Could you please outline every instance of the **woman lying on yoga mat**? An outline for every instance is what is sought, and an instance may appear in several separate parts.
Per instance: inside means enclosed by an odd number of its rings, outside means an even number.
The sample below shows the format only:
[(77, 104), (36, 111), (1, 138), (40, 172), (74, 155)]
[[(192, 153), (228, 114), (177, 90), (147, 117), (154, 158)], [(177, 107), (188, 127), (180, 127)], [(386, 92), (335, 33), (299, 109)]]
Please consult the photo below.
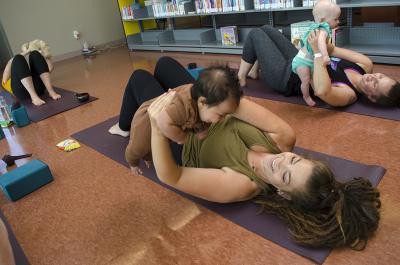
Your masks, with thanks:
[[(159, 124), (163, 134), (173, 141), (181, 144), (187, 141), (188, 132), (194, 132), (199, 139), (206, 137), (209, 125), (222, 119), (225, 115), (233, 113), (240, 119), (251, 122), (254, 112), (261, 108), (250, 100), (242, 98), (242, 93), (235, 72), (227, 67), (215, 67), (206, 68), (201, 74), (199, 79), (195, 81), (185, 68), (172, 58), (162, 56), (156, 64), (154, 76), (143, 70), (136, 70), (131, 76), (124, 93), (119, 122), (110, 128), (109, 133), (125, 136), (130, 135), (130, 140), (125, 153), (126, 160), (134, 174), (142, 174), (138, 165), (141, 158), (145, 159), (147, 165), (151, 159), (151, 129), (147, 109), (153, 99), (162, 94), (170, 88), (174, 88), (176, 95), (163, 113), (162, 124)], [(287, 125), (288, 135), (292, 132), (291, 128)]]
[[(289, 152), (282, 152), (281, 149), (290, 150), (295, 140), (286, 123), (267, 109), (254, 104), (250, 110), (254, 117), (253, 124), (259, 123), (263, 125), (261, 130), (230, 115), (222, 121), (211, 126), (205, 139), (201, 140), (191, 134), (181, 153), (173, 154), (177, 150), (170, 147), (168, 139), (160, 133), (158, 126), (160, 115), (175, 92), (170, 92), (160, 97), (151, 104), (148, 110), (152, 129), (151, 142), (153, 161), (159, 179), (166, 184), (194, 196), (215, 202), (226, 203), (247, 200), (260, 194), (258, 201), (266, 211), (275, 213), (287, 224), (296, 242), (316, 247), (333, 247), (348, 246), (359, 250), (365, 247), (368, 239), (378, 227), (380, 202), (379, 193), (368, 181), (360, 178), (344, 183), (337, 182), (328, 166), (320, 162)], [(182, 156), (183, 166), (178, 166), (172, 156)]]
[(35, 40), (24, 44), (21, 48), (22, 52), (9, 60), (4, 70), (2, 80), (2, 86), (19, 100), (27, 99), (31, 99), (33, 104), (37, 106), (45, 104), (45, 101), (38, 97), (41, 95), (47, 90), (49, 94), (55, 101), (62, 97), (54, 91), (50, 78), (50, 72), (52, 71), (53, 67), (51, 60), (51, 54), (47, 45), (43, 40)]
[[(345, 49), (328, 45), (328, 49), (332, 58), (330, 65), (325, 65), (323, 59), (318, 50), (318, 31), (311, 34), (308, 39), (314, 53), (314, 71), (311, 84), (313, 90), (313, 94), (332, 106), (346, 106), (355, 102), (359, 96), (364, 95), (371, 101), (385, 106), (400, 106), (400, 83), (384, 74), (376, 73), (372, 74), (373, 64), (369, 58), (359, 53)], [(301, 80), (292, 70), (292, 61), (298, 52), (294, 45), (281, 33), (272, 27), (267, 25), (253, 30), (249, 34), (244, 45), (242, 58), (238, 74), (241, 86), (246, 86), (246, 76), (257, 79), (260, 67), (263, 80), (268, 87), (287, 96), (301, 95)]]

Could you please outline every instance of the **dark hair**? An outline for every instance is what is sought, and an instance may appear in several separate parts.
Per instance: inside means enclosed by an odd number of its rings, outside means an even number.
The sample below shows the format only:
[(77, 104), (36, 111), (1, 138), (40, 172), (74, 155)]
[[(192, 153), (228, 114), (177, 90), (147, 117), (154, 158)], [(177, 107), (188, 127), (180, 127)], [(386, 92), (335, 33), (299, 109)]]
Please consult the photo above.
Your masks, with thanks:
[(231, 69), (227, 66), (213, 66), (208, 68), (207, 68), (200, 74), (198, 79), (195, 82), (191, 89), (191, 96), (193, 100), (197, 101), (199, 97), (203, 96), (206, 100), (206, 104), (210, 106), (214, 106), (219, 104), (231, 96), (235, 101), (238, 104), (243, 93), (240, 87), (238, 79), (236, 72)]
[(379, 192), (373, 187), (369, 181), (361, 178), (356, 178), (345, 183), (340, 183), (335, 180), (332, 172), (327, 165), (319, 161), (310, 159), (315, 165), (312, 173), (303, 192), (290, 193), (292, 200), (287, 200), (280, 196), (275, 192), (267, 191), (262, 194), (257, 202), (261, 204), (264, 210), (274, 213), (286, 223), (294, 239), (297, 243), (314, 247), (337, 247), (348, 246), (356, 250), (363, 250), (366, 246), (369, 237), (371, 237), (378, 226), (380, 215), (379, 211), (380, 205)]
[(381, 105), (388, 106), (400, 106), (400, 83), (398, 82), (396, 82), (392, 87), (389, 92), (387, 96), (381, 94), (378, 98), (376, 102), (377, 103)]

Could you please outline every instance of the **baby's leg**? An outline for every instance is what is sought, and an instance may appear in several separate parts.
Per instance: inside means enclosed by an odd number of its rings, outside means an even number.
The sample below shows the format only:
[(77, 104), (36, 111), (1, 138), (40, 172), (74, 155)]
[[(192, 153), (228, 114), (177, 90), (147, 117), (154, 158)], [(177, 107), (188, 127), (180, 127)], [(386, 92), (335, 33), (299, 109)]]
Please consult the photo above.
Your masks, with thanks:
[(309, 90), (311, 78), (310, 68), (305, 66), (299, 66), (296, 70), (296, 71), (298, 75), (301, 80), (301, 89), (303, 96), (304, 101), (310, 106), (315, 106), (316, 103), (313, 100), (310, 95)]

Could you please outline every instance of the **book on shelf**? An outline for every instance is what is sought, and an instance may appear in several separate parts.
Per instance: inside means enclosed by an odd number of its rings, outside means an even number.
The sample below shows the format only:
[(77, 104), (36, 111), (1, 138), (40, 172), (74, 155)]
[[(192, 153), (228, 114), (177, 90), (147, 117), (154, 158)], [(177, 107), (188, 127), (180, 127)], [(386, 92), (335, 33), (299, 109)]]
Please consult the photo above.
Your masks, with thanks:
[(339, 28), (336, 28), (332, 30), (332, 34), (331, 43), (336, 46), (337, 45), (338, 45), (337, 43), (338, 37), (342, 31), (342, 28), (338, 27)]
[(293, 23), (290, 25), (291, 33), (291, 41), (299, 50), (301, 47), (301, 40), (302, 36), (306, 33), (309, 27), (312, 23), (315, 23), (312, 21), (303, 21), (301, 22)]
[(225, 45), (236, 45), (238, 42), (238, 38), (237, 27), (235, 26), (225, 26), (227, 27), (222, 27), (220, 28), (222, 44)]

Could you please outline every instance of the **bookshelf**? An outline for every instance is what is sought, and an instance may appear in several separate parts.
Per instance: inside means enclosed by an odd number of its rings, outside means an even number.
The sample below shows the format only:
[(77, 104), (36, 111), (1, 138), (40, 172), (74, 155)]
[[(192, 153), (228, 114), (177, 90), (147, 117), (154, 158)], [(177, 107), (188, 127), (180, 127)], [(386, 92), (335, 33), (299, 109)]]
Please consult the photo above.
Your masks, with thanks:
[[(190, 52), (211, 53), (241, 54), (244, 42), (251, 29), (266, 24), (281, 28), (286, 36), (290, 35), (290, 24), (312, 18), (311, 10), (313, 6), (298, 6), (294, 7), (293, 3), (302, 1), (291, 0), (291, 5), (273, 6), (269, 5), (262, 9), (256, 9), (252, 3), (251, 9), (236, 11), (227, 10), (223, 12), (214, 8), (216, 12), (200, 13), (195, 12), (176, 15), (158, 12), (160, 16), (154, 17), (153, 12), (150, 17), (142, 17), (122, 19), (127, 39), (129, 50), (183, 51)], [(346, 22), (337, 36), (337, 46), (354, 50), (368, 55), (374, 62), (394, 64), (400, 64), (400, 27), (387, 24), (372, 23), (367, 26), (353, 26), (352, 23), (354, 10), (367, 7), (391, 7), (400, 8), (400, 1), (390, 0), (336, 0), (342, 9), (342, 16)], [(234, 46), (222, 45), (219, 28), (225, 25), (238, 25), (239, 42)], [(203, 24), (200, 28), (175, 28), (175, 21), (183, 18), (189, 18), (201, 20)], [(171, 28), (164, 30), (158, 30), (154, 19), (168, 19)], [(118, 0), (120, 7), (124, 4), (131, 4), (134, 0)], [(286, 22), (281, 23), (283, 17)], [(125, 25), (132, 28), (125, 29)], [(158, 4), (161, 0), (156, 0)], [(191, 0), (193, 4), (195, 0)]]

